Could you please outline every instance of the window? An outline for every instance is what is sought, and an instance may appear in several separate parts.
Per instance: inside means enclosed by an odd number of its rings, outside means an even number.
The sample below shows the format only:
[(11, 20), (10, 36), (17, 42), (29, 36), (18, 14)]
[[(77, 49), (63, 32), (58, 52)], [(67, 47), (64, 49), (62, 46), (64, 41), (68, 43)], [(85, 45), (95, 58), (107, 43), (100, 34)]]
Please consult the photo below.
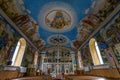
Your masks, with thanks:
[(10, 65), (14, 65), (15, 60), (17, 56), (18, 50), (19, 52), (20, 45), (20, 41), (18, 41), (14, 54), (12, 58), (12, 64)]
[(24, 53), (26, 45), (26, 42), (24, 38), (20, 38), (17, 44), (14, 54), (12, 58), (12, 64), (10, 65), (15, 66), (21, 66), (21, 64)]
[(100, 61), (101, 64), (103, 64), (102, 56), (101, 55), (97, 42), (95, 40), (95, 45), (96, 51), (98, 55), (98, 57)]
[(89, 46), (91, 54), (93, 61), (94, 65), (97, 65), (104, 64), (103, 61), (99, 48), (95, 39), (93, 38), (92, 38), (89, 43)]

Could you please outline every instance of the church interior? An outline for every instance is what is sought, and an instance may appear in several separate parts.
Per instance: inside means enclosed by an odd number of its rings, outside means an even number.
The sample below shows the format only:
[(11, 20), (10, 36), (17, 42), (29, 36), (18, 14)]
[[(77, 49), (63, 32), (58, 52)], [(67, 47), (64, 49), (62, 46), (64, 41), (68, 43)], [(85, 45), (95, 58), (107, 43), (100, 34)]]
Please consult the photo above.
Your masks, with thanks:
[(0, 0), (0, 80), (120, 80), (120, 0)]

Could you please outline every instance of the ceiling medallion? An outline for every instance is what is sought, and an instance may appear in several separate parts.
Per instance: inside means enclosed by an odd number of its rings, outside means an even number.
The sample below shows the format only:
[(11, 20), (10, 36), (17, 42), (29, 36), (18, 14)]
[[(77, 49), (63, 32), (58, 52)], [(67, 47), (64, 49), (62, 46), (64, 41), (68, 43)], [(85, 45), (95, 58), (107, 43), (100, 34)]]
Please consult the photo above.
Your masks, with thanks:
[(38, 16), (38, 19), (39, 23), (41, 29), (42, 28), (48, 31), (53, 32), (58, 32), (59, 30), (59, 33), (64, 32), (70, 31), (71, 30), (76, 26), (77, 18), (76, 14), (73, 8), (69, 5), (66, 3), (57, 1), (55, 2), (50, 2), (44, 5), (40, 10), (40, 12)]
[(69, 41), (69, 40), (66, 36), (62, 35), (53, 35), (49, 37), (48, 40), (49, 44), (53, 45), (57, 45), (59, 43), (61, 45), (66, 45)]
[(54, 10), (50, 11), (47, 15), (46, 14), (45, 21), (48, 26), (49, 27), (55, 29), (63, 29), (69, 27), (70, 27), (71, 23), (71, 19), (70, 15), (66, 12), (62, 10)]

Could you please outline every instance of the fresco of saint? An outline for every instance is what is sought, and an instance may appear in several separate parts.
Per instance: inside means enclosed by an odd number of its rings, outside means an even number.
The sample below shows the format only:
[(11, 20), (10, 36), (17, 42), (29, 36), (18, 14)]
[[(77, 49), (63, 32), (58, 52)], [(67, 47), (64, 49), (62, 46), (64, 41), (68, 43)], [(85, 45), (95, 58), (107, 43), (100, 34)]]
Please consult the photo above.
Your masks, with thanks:
[(55, 16), (53, 20), (50, 25), (52, 26), (50, 27), (55, 27), (59, 29), (64, 27), (65, 25), (65, 21), (63, 15), (61, 11), (57, 11)]
[[(48, 14), (46, 21), (46, 22), (49, 26), (50, 27), (56, 29), (62, 29), (66, 27), (64, 26), (69, 26), (71, 21), (70, 22), (70, 17), (69, 16), (66, 12), (59, 10), (55, 11), (52, 11), (52, 12)], [(53, 17), (53, 15), (54, 15), (54, 16)]]

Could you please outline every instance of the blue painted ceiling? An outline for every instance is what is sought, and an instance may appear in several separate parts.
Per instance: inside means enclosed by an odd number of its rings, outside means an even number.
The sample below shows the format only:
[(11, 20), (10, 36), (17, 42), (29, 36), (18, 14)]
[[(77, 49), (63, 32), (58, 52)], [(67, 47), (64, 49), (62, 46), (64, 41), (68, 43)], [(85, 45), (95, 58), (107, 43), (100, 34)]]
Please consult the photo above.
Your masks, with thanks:
[[(72, 41), (76, 39), (78, 33), (77, 28), (77, 26), (81, 20), (93, 11), (93, 7), (90, 6), (92, 5), (94, 1), (98, 1), (96, 0), (23, 0), (25, 8), (29, 13), (29, 14), (33, 19), (34, 20), (39, 24), (38, 33), (41, 39), (45, 41), (45, 46), (49, 46), (52, 45), (48, 42), (48, 38), (51, 36), (56, 35), (60, 34), (58, 35), (63, 35), (67, 37), (68, 38), (67, 42), (68, 40), (67, 44), (64, 45), (69, 47), (73, 46), (71, 45)], [(76, 17), (74, 21), (72, 26), (70, 27), (74, 27), (71, 30), (60, 32), (48, 30), (42, 27), (46, 27), (44, 25), (40, 25), (42, 24), (40, 20), (43, 20), (39, 18), (43, 18), (44, 13), (45, 9), (48, 10), (50, 10), (47, 8), (51, 7), (50, 9), (57, 7), (58, 4), (58, 10), (60, 6), (60, 9), (64, 9), (65, 8), (64, 4), (68, 5), (67, 6), (66, 8), (70, 9), (69, 10), (68, 12), (66, 11), (68, 14), (72, 14), (73, 15), (69, 15), (74, 18), (75, 17)], [(86, 13), (84, 12), (89, 9), (90, 10)], [(48, 5), (47, 7), (45, 6)], [(72, 12), (73, 10), (73, 14)], [(69, 13), (70, 12), (72, 13)]]

